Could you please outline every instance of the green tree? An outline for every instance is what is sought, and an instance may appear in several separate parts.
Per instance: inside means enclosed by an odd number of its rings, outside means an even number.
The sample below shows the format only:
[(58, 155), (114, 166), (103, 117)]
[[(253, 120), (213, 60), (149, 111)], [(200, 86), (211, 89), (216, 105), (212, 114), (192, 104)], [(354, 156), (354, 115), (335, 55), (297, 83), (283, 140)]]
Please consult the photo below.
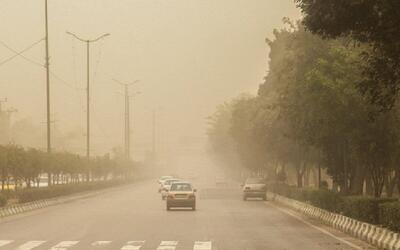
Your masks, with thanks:
[(336, 38), (349, 36), (361, 43), (366, 43), (370, 45), (372, 49), (366, 49), (363, 54), (366, 64), (363, 71), (365, 76), (359, 87), (370, 99), (373, 103), (377, 103), (386, 108), (392, 108), (395, 103), (400, 87), (400, 59), (398, 55), (400, 54), (400, 31), (398, 28), (400, 24), (400, 16), (398, 12), (400, 8), (400, 2), (396, 0), (382, 0), (378, 1), (370, 0), (296, 0), (297, 4), (302, 10), (304, 17), (303, 22), (308, 29), (313, 32), (327, 38)]

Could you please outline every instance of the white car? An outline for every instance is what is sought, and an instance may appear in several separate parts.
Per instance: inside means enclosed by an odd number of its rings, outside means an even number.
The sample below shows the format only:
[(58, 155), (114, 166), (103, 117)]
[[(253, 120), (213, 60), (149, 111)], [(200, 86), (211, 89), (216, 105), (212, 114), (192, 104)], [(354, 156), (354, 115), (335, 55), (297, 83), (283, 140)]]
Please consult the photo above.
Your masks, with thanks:
[(164, 181), (161, 186), (161, 195), (163, 200), (167, 197), (169, 190), (172, 184), (173, 183), (182, 181), (178, 179), (169, 179), (165, 181)]
[(158, 183), (160, 184), (164, 181), (168, 179), (174, 179), (174, 177), (172, 176), (162, 176), (158, 179)]
[(171, 176), (163, 176), (159, 178), (158, 181), (159, 185), (158, 192), (160, 193), (163, 187), (163, 185), (165, 182), (166, 181), (172, 179), (176, 179), (175, 177)]

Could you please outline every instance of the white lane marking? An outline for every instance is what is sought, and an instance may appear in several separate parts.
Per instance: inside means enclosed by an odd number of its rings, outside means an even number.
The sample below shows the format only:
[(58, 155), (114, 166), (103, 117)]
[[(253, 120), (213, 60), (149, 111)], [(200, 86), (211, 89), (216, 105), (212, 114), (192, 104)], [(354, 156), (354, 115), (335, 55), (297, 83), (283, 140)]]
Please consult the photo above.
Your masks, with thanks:
[(139, 250), (145, 243), (145, 241), (130, 241), (126, 243), (127, 244), (120, 249), (122, 250)]
[(24, 244), (19, 246), (17, 249), (18, 250), (30, 250), (35, 248), (45, 243), (47, 241), (29, 241), (25, 243)]
[(212, 242), (210, 241), (195, 241), (195, 246), (194, 244), (193, 250), (211, 250), (212, 248)]
[(113, 241), (96, 241), (91, 244), (91, 245), (95, 247), (104, 246), (109, 244)]
[(175, 250), (177, 245), (178, 245), (178, 241), (162, 241), (158, 247), (157, 250)]
[(63, 241), (59, 243), (51, 248), (50, 250), (64, 250), (77, 244), (78, 243), (80, 242), (78, 241)]
[(0, 247), (3, 246), (7, 245), (13, 242), (12, 240), (0, 240)]
[(322, 228), (312, 224), (308, 222), (296, 215), (288, 211), (270, 203), (265, 202), (265, 204), (266, 204), (270, 205), (283, 212), (299, 220), (305, 224), (337, 240), (342, 242), (355, 249), (362, 250), (363, 248), (356, 245), (342, 238), (338, 237)]

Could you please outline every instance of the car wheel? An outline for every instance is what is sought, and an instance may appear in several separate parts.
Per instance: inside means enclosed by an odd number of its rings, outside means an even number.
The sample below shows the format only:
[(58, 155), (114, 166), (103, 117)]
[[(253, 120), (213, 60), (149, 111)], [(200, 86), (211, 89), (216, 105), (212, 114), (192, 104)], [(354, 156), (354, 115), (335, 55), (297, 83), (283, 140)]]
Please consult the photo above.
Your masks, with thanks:
[(166, 208), (167, 211), (170, 211), (170, 206), (167, 205)]
[(192, 208), (193, 211), (197, 210), (196, 209), (196, 205), (193, 205)]
[(247, 197), (245, 196), (243, 196), (243, 200), (246, 201), (247, 201)]

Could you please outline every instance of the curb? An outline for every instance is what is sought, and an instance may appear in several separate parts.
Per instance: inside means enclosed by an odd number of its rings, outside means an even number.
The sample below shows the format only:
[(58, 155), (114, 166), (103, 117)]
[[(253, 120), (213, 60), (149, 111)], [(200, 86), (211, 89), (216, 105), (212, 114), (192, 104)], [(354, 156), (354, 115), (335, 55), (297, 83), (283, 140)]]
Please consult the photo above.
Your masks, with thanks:
[[(21, 204), (12, 205), (1, 208), (0, 209), (0, 218), (3, 218), (35, 210), (39, 209), (53, 205), (64, 203), (71, 199), (71, 197), (68, 197), (68, 199), (58, 198), (57, 200), (56, 198), (43, 200), (35, 201), (27, 203)], [(73, 197), (73, 199), (77, 199), (82, 198), (89, 195), (84, 195), (86, 196), (79, 196)]]
[(381, 227), (359, 221), (336, 213), (333, 213), (323, 209), (315, 207), (306, 203), (301, 202), (278, 195), (274, 193), (270, 193), (271, 197), (274, 197), (273, 200), (289, 207), (307, 216), (318, 220), (336, 229), (368, 243), (381, 249), (394, 250), (400, 250), (400, 234)]

